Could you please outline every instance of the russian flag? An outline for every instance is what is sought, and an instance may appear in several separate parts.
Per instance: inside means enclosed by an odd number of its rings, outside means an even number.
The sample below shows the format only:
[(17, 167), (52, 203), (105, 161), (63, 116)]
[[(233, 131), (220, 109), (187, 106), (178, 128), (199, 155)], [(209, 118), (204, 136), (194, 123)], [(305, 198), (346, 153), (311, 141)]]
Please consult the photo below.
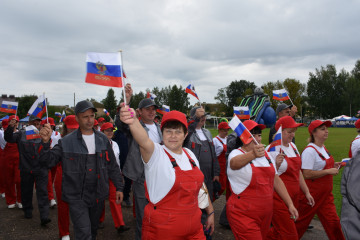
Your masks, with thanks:
[(347, 166), (345, 165), (352, 159), (350, 158), (345, 158), (343, 159), (342, 159), (341, 163), (341, 167)]
[(121, 57), (120, 53), (101, 53), (89, 52), (86, 59), (87, 65), (87, 73), (85, 82), (104, 86), (117, 87), (123, 87), (122, 78), (122, 66)]
[(3, 100), (0, 108), (0, 112), (11, 113), (15, 114), (17, 113), (18, 103), (19, 102), (4, 101)]
[(66, 116), (64, 109), (61, 115), (61, 117), (59, 121), (59, 122), (63, 122), (63, 121), (66, 117)]
[(234, 111), (234, 114), (240, 119), (246, 119), (246, 120), (250, 119), (250, 114), (248, 106), (243, 106), (245, 107), (233, 107)]
[(195, 87), (191, 84), (189, 84), (185, 90), (185, 92), (190, 94), (199, 100), (198, 96), (195, 90)]
[(268, 150), (268, 152), (272, 152), (276, 151), (276, 146), (281, 146), (282, 142), (282, 126), (280, 126), (278, 130), (274, 136), (273, 143), (272, 141)]
[(29, 126), (27, 126), (26, 129), (26, 139), (28, 140), (40, 138), (39, 131), (35, 126), (31, 125)]
[(147, 92), (147, 98), (151, 98), (149, 99), (154, 100), (157, 96), (154, 94), (150, 92)]
[(104, 113), (108, 116), (111, 114), (105, 109), (103, 109)]
[(252, 140), (252, 136), (248, 129), (245, 127), (238, 117), (233, 117), (231, 121), (230, 120), (229, 125), (237, 134), (237, 135), (241, 140), (244, 144), (249, 144)]
[(46, 110), (46, 100), (45, 95), (40, 95), (37, 100), (34, 102), (32, 106), (28, 112), (29, 116), (30, 115), (36, 116), (41, 119), (44, 112), (45, 114)]
[(170, 112), (170, 107), (166, 105), (162, 105), (162, 108), (158, 109), (157, 108), (157, 112), (163, 115), (168, 112)]
[(61, 113), (59, 112), (55, 112), (55, 116), (60, 117), (61, 117)]
[(283, 101), (288, 100), (290, 99), (288, 95), (286, 90), (285, 89), (281, 89), (279, 90), (274, 90), (273, 93), (273, 98), (274, 100)]

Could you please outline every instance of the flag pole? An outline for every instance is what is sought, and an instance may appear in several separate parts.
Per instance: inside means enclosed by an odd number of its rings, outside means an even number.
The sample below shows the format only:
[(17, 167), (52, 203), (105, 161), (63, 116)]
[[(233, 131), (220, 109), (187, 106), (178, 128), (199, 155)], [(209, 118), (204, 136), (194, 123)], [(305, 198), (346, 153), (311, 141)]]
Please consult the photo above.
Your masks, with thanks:
[(124, 99), (124, 103), (125, 105), (127, 104), (126, 100), (125, 87), (125, 83), (123, 75), (123, 63), (122, 54), (122, 50), (119, 50), (120, 57), (121, 61), (120, 71), (122, 83), (123, 95)]
[(283, 143), (282, 138), (282, 123), (280, 127), (281, 129), (281, 139), (280, 152), (281, 154), (282, 148), (281, 147)]
[(45, 101), (46, 114), (47, 118), (47, 123), (49, 123), (48, 116), (47, 104), (47, 100), (45, 96), (45, 91), (43, 94)]

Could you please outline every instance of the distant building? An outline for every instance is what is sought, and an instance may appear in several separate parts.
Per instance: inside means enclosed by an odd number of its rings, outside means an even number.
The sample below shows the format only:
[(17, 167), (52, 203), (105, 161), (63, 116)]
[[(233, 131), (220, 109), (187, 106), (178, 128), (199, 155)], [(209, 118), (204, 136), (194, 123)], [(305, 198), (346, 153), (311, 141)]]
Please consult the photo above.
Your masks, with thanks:
[(16, 101), (15, 96), (16, 95), (9, 95), (9, 96), (6, 94), (2, 94), (0, 98), (0, 103), (1, 105), (3, 101), (12, 101), (12, 102)]

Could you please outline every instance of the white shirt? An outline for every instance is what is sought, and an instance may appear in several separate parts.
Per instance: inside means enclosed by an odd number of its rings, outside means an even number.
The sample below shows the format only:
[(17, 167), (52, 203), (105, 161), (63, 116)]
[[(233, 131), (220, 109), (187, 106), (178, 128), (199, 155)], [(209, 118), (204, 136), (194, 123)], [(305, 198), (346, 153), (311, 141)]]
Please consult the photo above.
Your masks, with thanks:
[(145, 124), (148, 129), (149, 129), (148, 134), (150, 139), (155, 143), (161, 143), (161, 137), (159, 135), (158, 129), (156, 125), (154, 123), (152, 124)]
[(118, 145), (115, 141), (111, 140), (109, 141), (111, 141), (112, 149), (113, 149), (116, 161), (119, 166), (120, 169), (120, 159), (119, 161), (120, 150)]
[(61, 136), (59, 132), (55, 131), (53, 131), (51, 137), (51, 141), (52, 139), (51, 143), (50, 148), (52, 148), (57, 144), (58, 144), (59, 139), (61, 139)]
[[(237, 170), (232, 170), (230, 167), (230, 163), (233, 158), (244, 153), (242, 152), (238, 149), (233, 149), (229, 155), (228, 159), (229, 159), (227, 167), (227, 172), (229, 181), (231, 185), (232, 190), (235, 194), (239, 194), (245, 190), (249, 185), (251, 181), (252, 177), (252, 168), (250, 163), (249, 163), (243, 167)], [(277, 174), (276, 167), (274, 159), (270, 156), (269, 156), (271, 160), (273, 166), (270, 166), (269, 162), (268, 161), (265, 157), (266, 156), (259, 158), (255, 158), (252, 162), (255, 168), (256, 167), (274, 167), (275, 171), (275, 174)]]
[(1, 149), (4, 149), (6, 144), (6, 142), (4, 138), (4, 130), (1, 129), (0, 132), (0, 145)]
[[(296, 150), (298, 153), (298, 150), (295, 144), (291, 143), (290, 142), (288, 147), (281, 145), (281, 148), (283, 152), (288, 156), (286, 157), (296, 157), (296, 154), (291, 146), (292, 145)], [(280, 175), (285, 172), (286, 172), (288, 165), (286, 159), (284, 158), (278, 170), (277, 170), (279, 175)], [(277, 151), (268, 152), (270, 145), (268, 145), (265, 150), (267, 151), (269, 156), (274, 159), (276, 160), (276, 156), (279, 154), (280, 148), (276, 148)], [(277, 145), (276, 147), (278, 147)]]
[(95, 135), (94, 133), (90, 135), (82, 135), (83, 138), (86, 144), (88, 150), (88, 154), (95, 154)]
[(207, 141), (207, 139), (202, 129), (200, 128), (201, 129), (196, 129), (196, 133), (198, 137), (199, 137), (201, 141)]
[[(215, 148), (216, 156), (218, 156), (222, 153), (223, 149), (223, 145), (216, 137), (214, 138), (213, 139), (214, 146)], [(226, 145), (227, 143), (227, 137), (223, 138), (220, 138), (218, 135), (217, 137)]]
[(360, 134), (359, 134), (352, 143), (351, 145), (351, 149), (352, 157), (354, 157), (360, 149)]
[[(181, 154), (176, 154), (171, 151), (164, 146), (154, 142), (154, 151), (148, 163), (144, 163), (145, 176), (147, 188), (149, 195), (150, 201), (154, 204), (158, 203), (161, 200), (167, 195), (173, 186), (175, 182), (175, 170), (168, 156), (163, 149), (166, 149), (171, 156), (175, 158), (176, 162), (181, 170), (191, 170), (192, 166), (188, 158), (184, 152)], [(199, 168), (199, 163), (194, 154), (188, 148), (184, 148), (193, 160)]]
[(315, 147), (315, 149), (314, 149), (310, 147), (305, 149), (301, 155), (302, 163), (302, 169), (314, 170), (315, 171), (323, 170), (326, 164), (326, 161), (322, 160), (319, 155), (315, 150), (316, 149), (328, 160), (329, 156), (326, 151), (324, 147), (319, 147), (313, 143), (309, 143), (308, 146), (311, 146)]

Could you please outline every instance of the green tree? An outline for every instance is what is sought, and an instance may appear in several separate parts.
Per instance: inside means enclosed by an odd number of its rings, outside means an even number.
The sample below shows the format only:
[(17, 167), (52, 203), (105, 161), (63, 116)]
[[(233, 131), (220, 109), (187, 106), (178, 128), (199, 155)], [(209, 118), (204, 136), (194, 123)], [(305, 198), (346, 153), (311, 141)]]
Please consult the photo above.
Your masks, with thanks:
[(28, 112), (32, 105), (38, 97), (34, 94), (32, 95), (24, 95), (20, 97), (17, 97), (16, 100), (19, 103), (18, 108), (17, 115), (21, 118), (22, 118), (26, 117)]
[(116, 112), (117, 104), (116, 98), (114, 92), (115, 91), (111, 88), (110, 88), (107, 93), (107, 97), (100, 102), (104, 105), (104, 107), (110, 114), (110, 116), (114, 116)]
[(346, 102), (351, 106), (351, 116), (355, 116), (359, 117), (358, 111), (360, 110), (360, 91), (359, 93), (360, 85), (360, 61), (359, 59), (356, 63), (354, 68), (348, 78), (346, 84), (345, 89), (346, 87), (346, 93), (344, 97), (346, 98)]

